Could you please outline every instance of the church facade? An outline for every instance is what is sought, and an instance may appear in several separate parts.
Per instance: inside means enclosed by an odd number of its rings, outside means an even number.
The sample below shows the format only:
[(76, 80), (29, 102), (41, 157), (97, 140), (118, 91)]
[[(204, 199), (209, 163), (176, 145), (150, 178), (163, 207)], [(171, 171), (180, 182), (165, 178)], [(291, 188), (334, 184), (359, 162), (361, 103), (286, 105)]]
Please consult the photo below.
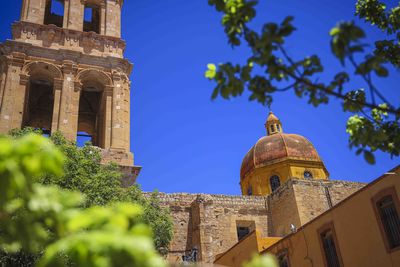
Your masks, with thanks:
[[(167, 258), (170, 262), (197, 261), (238, 267), (255, 253), (272, 253), (278, 256), (280, 267), (322, 266), (331, 267), (356, 266), (400, 266), (400, 208), (398, 195), (400, 195), (400, 167), (396, 168), (369, 185), (355, 182), (332, 180), (321, 158), (311, 142), (301, 135), (285, 133), (281, 121), (271, 112), (265, 124), (266, 135), (260, 138), (244, 157), (240, 171), (241, 196), (175, 193), (159, 195), (162, 204), (170, 209), (174, 224), (174, 233)], [(94, 145), (101, 149), (104, 162), (116, 162), (125, 174), (124, 185), (129, 185), (135, 182), (141, 168), (134, 165), (133, 154), (130, 150), (130, 76), (132, 65), (123, 55), (126, 44), (121, 38), (121, 10), (124, 0), (22, 0), (21, 18), (12, 25), (12, 39), (0, 44), (0, 133), (4, 134), (15, 128), (30, 127), (42, 129), (47, 135), (60, 130), (72, 142), (80, 136), (89, 137)]]

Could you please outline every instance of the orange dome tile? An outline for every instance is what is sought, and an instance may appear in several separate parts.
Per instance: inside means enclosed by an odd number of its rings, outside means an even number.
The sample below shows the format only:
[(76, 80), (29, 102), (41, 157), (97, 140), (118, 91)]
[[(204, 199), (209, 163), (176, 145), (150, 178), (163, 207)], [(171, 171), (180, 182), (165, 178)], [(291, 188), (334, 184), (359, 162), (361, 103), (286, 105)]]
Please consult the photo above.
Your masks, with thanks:
[(240, 174), (242, 180), (248, 173), (253, 171), (254, 169), (269, 165), (284, 160), (288, 158), (309, 161), (315, 161), (322, 162), (316, 150), (310, 141), (308, 141), (305, 137), (294, 134), (277, 133), (272, 135), (262, 137), (257, 142), (249, 151), (243, 159)]

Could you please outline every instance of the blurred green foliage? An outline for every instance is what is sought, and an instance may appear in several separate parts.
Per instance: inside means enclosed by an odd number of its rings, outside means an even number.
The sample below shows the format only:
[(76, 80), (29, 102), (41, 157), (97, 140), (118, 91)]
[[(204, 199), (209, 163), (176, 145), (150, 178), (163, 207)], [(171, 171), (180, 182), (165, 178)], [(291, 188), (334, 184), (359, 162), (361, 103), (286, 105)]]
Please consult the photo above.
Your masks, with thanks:
[(36, 134), (28, 134), (16, 139), (8, 137), (0, 137), (0, 244), (2, 250), (10, 253), (21, 251), (28, 253), (43, 253), (36, 266), (64, 266), (68, 265), (85, 266), (166, 266), (164, 261), (155, 250), (151, 228), (144, 223), (144, 210), (140, 205), (124, 202), (114, 202), (106, 206), (93, 206), (89, 208), (85, 208), (88, 202), (82, 194), (76, 191), (64, 189), (54, 185), (42, 185), (34, 181), (43, 176), (63, 178), (63, 165), (66, 159), (62, 152), (54, 146), (50, 140)]
[[(75, 143), (67, 140), (61, 133), (56, 132), (49, 138), (52, 141), (65, 157), (63, 170), (63, 174), (59, 176), (49, 173), (37, 176), (34, 178), (36, 182), (46, 185), (55, 185), (61, 188), (82, 192), (85, 196), (83, 207), (89, 207), (97, 205), (101, 206), (116, 202), (128, 202), (140, 204), (143, 208), (143, 222), (149, 225), (154, 233), (154, 243), (159, 252), (166, 253), (172, 238), (172, 219), (168, 209), (161, 207), (156, 192), (146, 198), (138, 185), (131, 186), (126, 188), (123, 187), (121, 181), (122, 175), (117, 165), (112, 163), (108, 164), (101, 164), (101, 153), (99, 149), (88, 143), (81, 147), (77, 147)], [(10, 135), (17, 139), (32, 132), (36, 133), (40, 133), (40, 131), (30, 128), (15, 129), (10, 132)]]
[[(91, 166), (98, 157), (96, 149), (88, 145), (81, 149), (74, 147), (60, 135), (56, 134), (50, 139), (41, 136), (28, 129), (12, 131), (15, 138), (0, 136), (0, 249), (2, 253), (0, 260), (1, 266), (37, 266), (41, 267), (74, 266), (103, 267), (117, 266), (162, 267), (167, 265), (163, 258), (157, 253), (154, 244), (165, 245), (165, 240), (170, 240), (170, 222), (160, 215), (160, 209), (156, 192), (148, 198), (144, 198), (137, 187), (126, 189), (119, 187), (124, 194), (112, 187), (112, 191), (106, 190), (100, 194), (88, 194), (88, 198), (82, 193), (70, 189), (79, 189), (87, 183), (76, 182), (74, 178), (84, 179), (85, 178), (63, 171), (69, 167), (68, 161), (78, 159), (81, 153), (94, 156), (75, 168), (87, 168), (95, 174), (112, 170), (113, 166)], [(256, 257), (244, 267), (277, 267), (274, 257), (266, 257)], [(120, 193), (120, 198), (130, 202), (120, 202), (118, 198), (105, 202), (98, 200), (99, 196), (110, 193)], [(72, 180), (67, 183), (61, 182), (68, 174)], [(14, 258), (9, 257), (13, 252)], [(69, 149), (70, 154), (64, 152)], [(132, 200), (139, 204), (133, 204)]]
[(243, 264), (243, 267), (278, 267), (279, 265), (277, 259), (272, 255), (268, 254), (260, 256), (258, 255), (253, 256), (253, 257), (250, 261)]
[[(281, 23), (265, 23), (259, 32), (250, 28), (249, 24), (256, 16), (256, 10), (257, 0), (208, 0), (209, 5), (213, 6), (217, 11), (223, 14), (221, 22), (230, 45), (235, 48), (245, 42), (251, 51), (245, 65), (229, 63), (208, 65), (205, 77), (217, 83), (211, 98), (222, 97), (226, 99), (239, 96), (246, 90), (250, 93), (249, 100), (258, 102), (264, 105), (270, 106), (273, 100), (273, 94), (280, 92), (292, 91), (299, 97), (308, 99), (308, 103), (316, 107), (322, 104), (327, 104), (332, 97), (341, 100), (344, 111), (354, 113), (347, 122), (347, 132), (349, 136), (349, 146), (357, 148), (356, 154), (363, 153), (365, 158), (372, 165), (375, 161), (373, 152), (379, 150), (388, 153), (392, 156), (400, 156), (400, 107), (393, 105), (381, 92), (373, 82), (373, 78), (384, 78), (390, 75), (388, 66), (398, 70), (400, 66), (400, 4), (389, 10), (386, 5), (378, 0), (357, 0), (355, 15), (369, 24), (378, 28), (386, 35), (385, 39), (376, 41), (373, 45), (365, 43), (365, 32), (352, 21), (339, 23), (330, 31), (332, 55), (342, 63), (343, 70), (335, 73), (330, 81), (322, 82), (318, 75), (324, 71), (324, 66), (317, 54), (300, 59), (293, 59), (285, 47), (286, 42), (296, 29), (293, 23), (294, 18), (290, 16), (286, 17)], [(348, 88), (347, 83), (356, 76), (360, 77), (364, 83), (360, 88)], [(346, 64), (353, 68), (353, 73), (349, 72)], [(366, 46), (373, 47), (372, 51), (365, 50)]]

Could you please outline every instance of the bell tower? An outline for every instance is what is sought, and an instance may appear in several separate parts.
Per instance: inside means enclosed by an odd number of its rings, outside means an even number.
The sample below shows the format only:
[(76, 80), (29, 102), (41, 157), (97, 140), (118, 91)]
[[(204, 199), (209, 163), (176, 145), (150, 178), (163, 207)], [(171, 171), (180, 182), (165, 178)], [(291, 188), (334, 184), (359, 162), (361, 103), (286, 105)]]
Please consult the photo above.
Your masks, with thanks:
[(59, 131), (70, 140), (75, 141), (80, 135), (90, 139), (93, 144), (101, 149), (104, 162), (116, 162), (126, 174), (125, 183), (130, 184), (134, 182), (141, 168), (133, 165), (133, 155), (130, 151), (130, 83), (129, 76), (132, 70), (132, 65), (123, 55), (126, 44), (121, 38), (121, 11), (124, 0), (22, 0), (21, 19), (12, 25), (12, 39), (0, 44), (0, 133), (5, 133), (14, 128), (30, 127), (39, 128), (50, 134)]

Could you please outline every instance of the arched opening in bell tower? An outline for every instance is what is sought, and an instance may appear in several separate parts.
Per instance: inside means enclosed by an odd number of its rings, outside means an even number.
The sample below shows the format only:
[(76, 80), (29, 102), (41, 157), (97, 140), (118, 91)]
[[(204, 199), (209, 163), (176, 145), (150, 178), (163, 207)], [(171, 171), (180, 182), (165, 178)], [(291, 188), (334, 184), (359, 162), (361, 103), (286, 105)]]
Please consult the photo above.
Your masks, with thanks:
[(93, 144), (92, 145), (104, 148), (104, 122), (105, 116), (104, 112), (105, 108), (105, 103), (103, 95), (103, 90), (93, 86), (87, 85), (83, 87), (81, 92), (79, 104), (78, 125), (78, 135), (77, 133), (78, 142), (82, 140), (89, 141)]
[(44, 23), (45, 25), (49, 25), (52, 24), (62, 28), (63, 27), (64, 13), (64, 0), (46, 0), (45, 14)]
[(25, 100), (25, 104), (23, 122), (23, 127), (31, 127), (37, 129), (41, 129), (45, 135), (50, 135), (51, 131), (53, 113), (54, 101), (54, 87), (53, 82), (45, 79), (35, 78), (31, 78), (27, 87)]

